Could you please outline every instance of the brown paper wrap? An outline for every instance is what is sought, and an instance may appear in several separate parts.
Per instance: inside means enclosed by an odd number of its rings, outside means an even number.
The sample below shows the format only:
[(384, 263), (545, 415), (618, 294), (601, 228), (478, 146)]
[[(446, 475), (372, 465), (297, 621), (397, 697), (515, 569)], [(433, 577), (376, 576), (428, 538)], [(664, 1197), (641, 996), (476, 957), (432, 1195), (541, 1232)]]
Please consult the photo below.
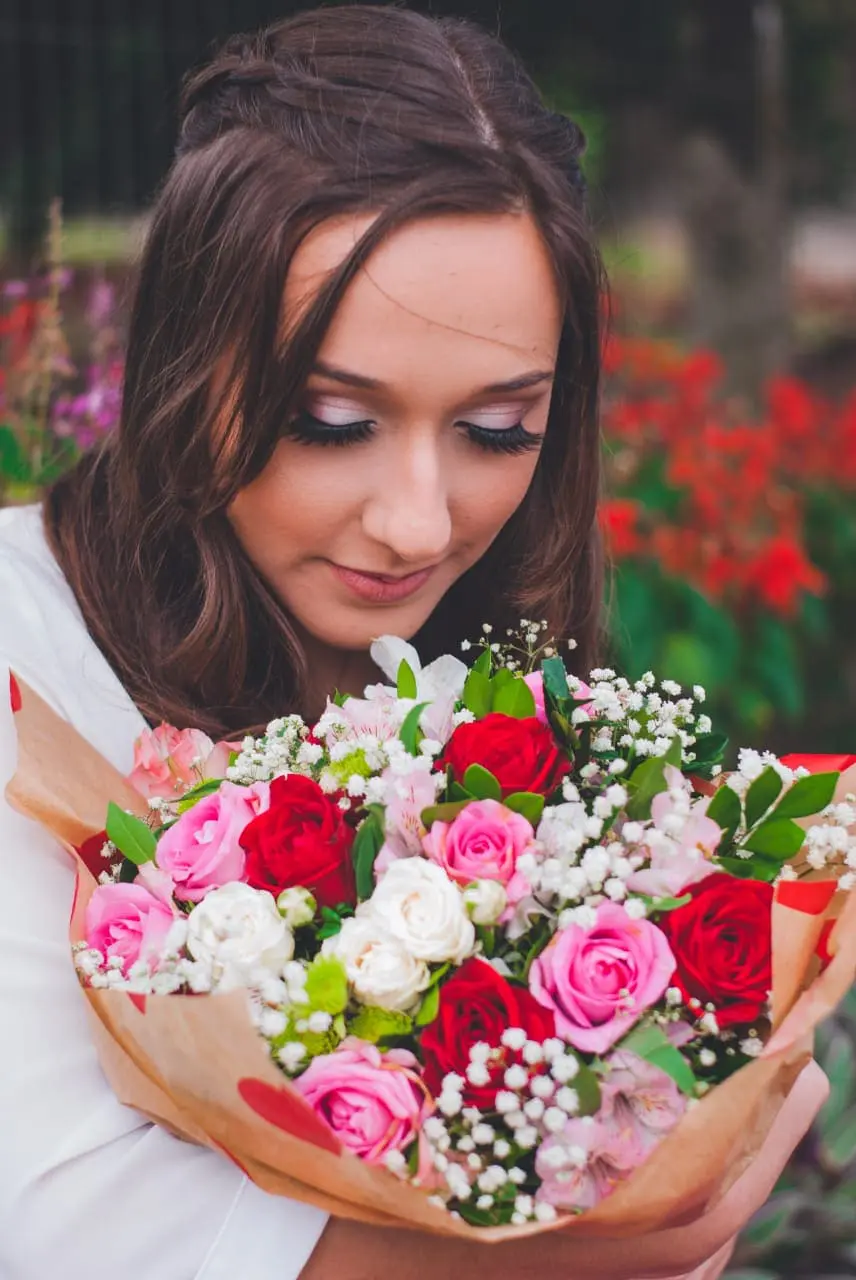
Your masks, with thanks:
[[(227, 1154), (265, 1191), (314, 1204), (340, 1217), (490, 1242), (562, 1229), (581, 1239), (632, 1237), (687, 1223), (718, 1203), (758, 1152), (798, 1074), (810, 1058), (813, 1030), (846, 993), (856, 972), (856, 895), (837, 895), (825, 914), (813, 915), (775, 903), (773, 920), (775, 1033), (765, 1052), (694, 1106), (640, 1168), (607, 1199), (581, 1217), (517, 1227), (474, 1228), (430, 1204), (425, 1192), (348, 1154), (272, 1062), (251, 1020), (243, 992), (205, 996), (145, 996), (84, 988), (102, 1067), (119, 1100), (181, 1137)], [(108, 800), (144, 815), (145, 804), (111, 765), (19, 679), (16, 716), (19, 745), (18, 769), (7, 790), (8, 802), (51, 832), (77, 861), (77, 887), (70, 923), (71, 941), (81, 940), (85, 909), (96, 883), (75, 850), (103, 828)], [(828, 946), (834, 957), (824, 973), (811, 981), (817, 940), (830, 913), (839, 915)]]

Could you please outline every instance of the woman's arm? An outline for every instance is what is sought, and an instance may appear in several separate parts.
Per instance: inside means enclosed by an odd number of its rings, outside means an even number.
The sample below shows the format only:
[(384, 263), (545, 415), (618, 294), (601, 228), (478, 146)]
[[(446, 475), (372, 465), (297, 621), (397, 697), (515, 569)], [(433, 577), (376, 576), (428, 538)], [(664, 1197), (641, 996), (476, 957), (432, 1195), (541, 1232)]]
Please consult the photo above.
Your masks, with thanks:
[(827, 1081), (814, 1062), (800, 1075), (759, 1155), (714, 1210), (685, 1226), (623, 1241), (576, 1241), (559, 1233), (501, 1246), (473, 1245), (447, 1239), (368, 1227), (344, 1221), (331, 1221), (300, 1280), (360, 1280), (446, 1280), (454, 1276), (489, 1275), (493, 1280), (538, 1280), (546, 1274), (560, 1280), (645, 1280), (662, 1276), (672, 1280), (716, 1280), (728, 1262), (734, 1237), (768, 1198), (785, 1165), (828, 1095)]
[(78, 1280), (292, 1280), (298, 1276), (324, 1228), (326, 1216), (318, 1210), (264, 1194), (219, 1154), (177, 1140), (116, 1100), (100, 1070), (69, 951), (67, 928), (75, 876), (66, 853), (37, 827), (10, 810), (2, 795), (15, 764), (15, 736), (7, 696), (7, 661), (32, 678), (18, 644), (13, 656), (2, 642), (7, 615), (0, 619), (0, 1064), (0, 1275), (18, 1280), (41, 1280), (57, 1274)]

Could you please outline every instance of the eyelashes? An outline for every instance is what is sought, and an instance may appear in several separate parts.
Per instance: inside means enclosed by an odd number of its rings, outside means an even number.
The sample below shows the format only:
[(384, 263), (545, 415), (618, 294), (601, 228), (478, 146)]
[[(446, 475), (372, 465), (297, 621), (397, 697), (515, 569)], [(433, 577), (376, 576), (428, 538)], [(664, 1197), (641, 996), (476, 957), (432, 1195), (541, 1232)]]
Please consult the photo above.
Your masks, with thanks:
[[(302, 444), (341, 447), (363, 442), (371, 438), (375, 430), (374, 420), (364, 420), (333, 426), (303, 409), (289, 424), (288, 435)], [(508, 428), (499, 429), (487, 428), (471, 423), (461, 422), (458, 426), (476, 446), (489, 452), (507, 455), (519, 454), (539, 448), (544, 434), (530, 432), (519, 422)]]

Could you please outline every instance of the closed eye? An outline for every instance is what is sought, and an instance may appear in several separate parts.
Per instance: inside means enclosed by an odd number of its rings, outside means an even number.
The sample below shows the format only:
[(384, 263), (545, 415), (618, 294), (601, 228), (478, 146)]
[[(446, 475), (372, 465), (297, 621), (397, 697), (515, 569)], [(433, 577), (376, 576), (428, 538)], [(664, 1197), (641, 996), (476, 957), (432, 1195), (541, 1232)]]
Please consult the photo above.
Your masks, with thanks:
[[(302, 444), (340, 447), (363, 442), (371, 438), (375, 432), (377, 424), (372, 418), (334, 424), (326, 422), (307, 410), (303, 410), (290, 422), (288, 434)], [(543, 433), (528, 432), (521, 421), (504, 428), (491, 428), (471, 422), (460, 421), (455, 424), (457, 429), (464, 432), (475, 446), (490, 452), (508, 455), (518, 454), (539, 448), (543, 438)]]

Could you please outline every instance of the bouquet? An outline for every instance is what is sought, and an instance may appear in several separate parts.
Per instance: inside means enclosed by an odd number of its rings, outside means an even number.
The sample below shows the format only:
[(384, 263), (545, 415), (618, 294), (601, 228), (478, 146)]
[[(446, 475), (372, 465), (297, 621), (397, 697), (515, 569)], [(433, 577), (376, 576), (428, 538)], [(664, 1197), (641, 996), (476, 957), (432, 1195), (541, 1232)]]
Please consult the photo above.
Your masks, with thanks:
[(716, 1201), (753, 1156), (811, 1050), (811, 1030), (846, 991), (856, 969), (856, 802), (838, 772), (743, 750), (736, 773), (722, 775), (725, 742), (700, 708), (705, 694), (647, 674), (634, 684), (602, 668), (584, 682), (570, 675), (539, 624), (526, 623), (501, 646), (486, 627), (472, 666), (448, 655), (424, 667), (413, 647), (391, 636), (376, 642), (372, 657), (391, 682), (367, 688), (363, 698), (333, 697), (314, 726), (293, 715), (273, 721), (261, 737), (217, 745), (200, 732), (161, 726), (138, 740), (133, 774), (125, 781), (24, 685), (14, 685), (21, 756), (9, 799), (54, 832), (79, 859), (70, 941), (107, 1074), (119, 1097), (177, 1134), (222, 1150), (264, 1188), (364, 1220), (492, 1240), (566, 1226), (587, 1236), (641, 1233), (685, 1220)]

